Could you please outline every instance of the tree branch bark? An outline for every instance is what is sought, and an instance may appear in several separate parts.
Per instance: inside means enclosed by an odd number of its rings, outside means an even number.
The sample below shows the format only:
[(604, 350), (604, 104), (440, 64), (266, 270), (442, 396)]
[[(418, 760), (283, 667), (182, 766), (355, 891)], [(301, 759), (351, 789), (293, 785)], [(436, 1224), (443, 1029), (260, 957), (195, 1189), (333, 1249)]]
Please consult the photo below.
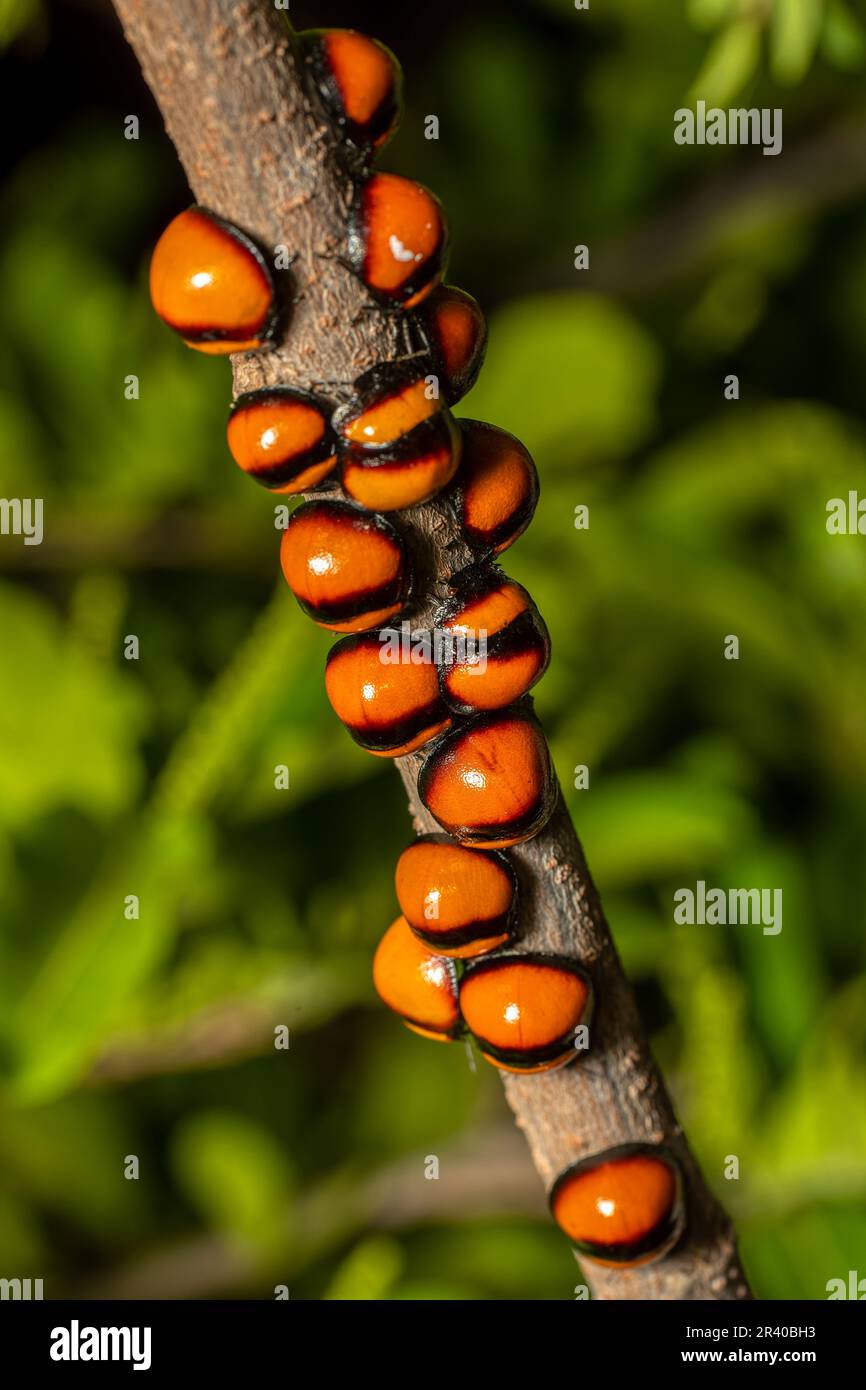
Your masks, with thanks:
[[(197, 200), (239, 225), (266, 247), (285, 245), (298, 256), (293, 268), (295, 303), (285, 334), (274, 350), (233, 358), (234, 385), (238, 393), (277, 383), (326, 388), (337, 402), (348, 397), (352, 381), (374, 363), (403, 356), (415, 348), (406, 320), (378, 308), (339, 258), (353, 189), (337, 139), (304, 95), (292, 39), (280, 13), (266, 0), (113, 0), (164, 118)], [(687, 1182), (687, 1232), (675, 1251), (656, 1263), (621, 1272), (584, 1263), (594, 1296), (607, 1299), (733, 1299), (750, 1297), (730, 1223), (709, 1191), (684, 1138), (654, 1061), (570, 818), (560, 796), (557, 812), (541, 835), (512, 851), (522, 891), (522, 948), (577, 956), (593, 971), (597, 1002), (590, 1053), (565, 1070), (526, 1077), (503, 1075), (506, 1094), (546, 1187), (567, 1164), (600, 1150), (631, 1141), (666, 1142), (679, 1156)], [(442, 580), (469, 559), (447, 498), (400, 514), (411, 542), (421, 602), (412, 617), (422, 627), (442, 595)], [(397, 760), (418, 829), (437, 828), (420, 803), (416, 787), (419, 754)]]

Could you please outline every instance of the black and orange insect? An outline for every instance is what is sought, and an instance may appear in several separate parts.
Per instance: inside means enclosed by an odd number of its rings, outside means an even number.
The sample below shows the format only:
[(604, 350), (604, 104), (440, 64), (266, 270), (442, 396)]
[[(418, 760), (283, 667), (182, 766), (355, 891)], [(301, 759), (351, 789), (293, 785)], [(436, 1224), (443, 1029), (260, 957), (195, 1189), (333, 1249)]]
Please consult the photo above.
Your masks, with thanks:
[(458, 959), (476, 957), (508, 943), (513, 937), (516, 914), (517, 884), (513, 868), (503, 854), (462, 847), (445, 834), (428, 834), (417, 838), (401, 855), (396, 866), (395, 887), (401, 911), (415, 934), (425, 945), (442, 954)]
[(550, 657), (550, 641), (547, 628), (528, 592), (495, 566), (467, 569), (450, 582), (455, 596), (439, 611), (436, 622), (443, 635), (440, 679), (444, 701), (456, 712), (467, 715), (509, 706), (530, 690), (546, 671)]
[(375, 173), (357, 185), (349, 220), (348, 261), (373, 296), (389, 305), (409, 309), (421, 303), (441, 279), (447, 263), (448, 236), (444, 213), (438, 199), (420, 183), (393, 174)]
[(575, 1030), (589, 1022), (592, 1009), (592, 987), (587, 973), (572, 959), (537, 954), (499, 955), (472, 964), (460, 980), (459, 999), (463, 1020), (485, 1058), (500, 1069), (513, 1072), (534, 1073), (555, 1069), (576, 1059), (584, 1049), (577, 1045), (583, 1041)]
[(402, 75), (399, 63), (391, 50), (377, 40), (349, 29), (316, 29), (301, 32), (298, 36), (314, 86), (344, 137), (364, 152), (384, 146), (399, 123), (402, 104)]
[(440, 491), (453, 477), (460, 461), (461, 435), (445, 403), (430, 391), (423, 364), (401, 363), (372, 368), (355, 382), (353, 398), (334, 413), (333, 422), (342, 450), (341, 482), (348, 495), (371, 510), (384, 511), (397, 510), (424, 502)]
[(453, 962), (444, 956), (435, 954), (415, 937), (404, 917), (398, 917), (385, 932), (375, 953), (373, 964), (373, 980), (376, 989), (385, 1004), (400, 1016), (407, 1027), (424, 1037), (439, 1041), (450, 1041), (461, 1035), (462, 1027), (459, 1009), (456, 971)]
[(237, 398), (232, 408), (227, 429), (228, 444), (234, 459), (245, 472), (266, 488), (283, 494), (298, 494), (316, 487), (334, 468), (337, 462), (336, 443), (330, 423), (331, 407), (314, 394), (288, 387), (278, 386), (243, 394)]
[(328, 655), (325, 674), (326, 692), (333, 708), (355, 741), (364, 749), (374, 754), (393, 757), (402, 756), (422, 746), (450, 725), (450, 714), (440, 696), (436, 670), (432, 663), (391, 659), (387, 631), (350, 635), (340, 640)]
[(440, 285), (427, 300), (421, 312), (424, 326), (445, 399), (452, 405), (466, 395), (475, 383), (482, 367), (487, 347), (487, 329), (486, 320), (476, 300), (463, 290), (449, 285)]
[(154, 250), (150, 268), (150, 293), (156, 313), (191, 347), (211, 355), (247, 351), (265, 346), (276, 330), (277, 312), (273, 277), (261, 251), (239, 228), (204, 207), (194, 206), (176, 216), (162, 234)]
[(459, 477), (459, 511), (463, 532), (469, 544), (479, 550), (499, 554), (510, 546), (529, 525), (537, 505), (539, 494), (538, 476), (533, 460), (523, 444), (508, 432), (478, 421), (460, 420), (463, 443), (462, 464)]
[(607, 1266), (632, 1266), (646, 1263), (670, 1251), (680, 1238), (685, 1222), (680, 1166), (669, 1151), (662, 1147), (643, 1144), (624, 1144), (575, 1163), (558, 1176), (550, 1193), (550, 1207), (555, 1220), (570, 1238), (578, 1253)]
[(420, 770), (418, 785), (422, 801), (440, 825), (461, 843), (494, 849), (509, 847), (535, 836), (553, 813), (557, 792), (546, 742), (540, 725), (528, 708), (518, 706), (469, 719), (440, 737), (427, 756)]
[(398, 531), (384, 518), (372, 515), (349, 503), (327, 500), (305, 502), (293, 512), (282, 538), (280, 558), (283, 574), (302, 609), (319, 625), (338, 632), (359, 632), (380, 626), (402, 609), (409, 590), (410, 576), (406, 547)]

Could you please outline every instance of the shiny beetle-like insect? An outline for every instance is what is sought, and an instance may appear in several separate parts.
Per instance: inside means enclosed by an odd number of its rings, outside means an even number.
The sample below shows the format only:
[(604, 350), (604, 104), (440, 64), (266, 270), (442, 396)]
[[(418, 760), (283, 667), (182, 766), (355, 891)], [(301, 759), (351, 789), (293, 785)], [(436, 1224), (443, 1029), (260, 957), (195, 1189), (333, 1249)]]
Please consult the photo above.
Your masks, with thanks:
[(530, 690), (544, 674), (550, 659), (549, 632), (528, 592), (496, 567), (466, 570), (451, 581), (453, 598), (440, 610), (435, 621), (445, 640), (440, 641), (442, 658), (439, 669), (443, 698), (455, 712), (468, 715), (511, 705)]
[(336, 444), (330, 422), (331, 410), (327, 402), (311, 393), (284, 386), (276, 386), (243, 394), (234, 401), (227, 428), (227, 439), (233, 458), (249, 476), (266, 488), (282, 494), (298, 494), (316, 487), (334, 470), (337, 461)]
[(463, 721), (435, 742), (420, 769), (418, 786), (423, 803), (441, 826), (462, 844), (495, 849), (515, 845), (536, 835), (553, 812), (558, 792), (542, 727), (528, 708), (519, 705)]
[(513, 939), (516, 918), (517, 884), (514, 871), (504, 854), (459, 846), (446, 834), (421, 835), (400, 855), (395, 872), (395, 887), (401, 910), (416, 936), (432, 950), (456, 959), (466, 959), (478, 956), (507, 944)]
[(396, 129), (402, 109), (402, 73), (395, 55), (378, 40), (349, 29), (316, 29), (301, 32), (298, 37), (312, 83), (344, 137), (365, 154), (382, 148)]
[(460, 1036), (462, 1027), (459, 1009), (456, 970), (452, 961), (433, 952), (416, 938), (403, 917), (398, 917), (385, 932), (375, 953), (373, 964), (373, 979), (375, 987), (383, 1002), (399, 1016), (408, 1028), (424, 1037), (439, 1041), (450, 1041)]
[(345, 502), (322, 499), (303, 503), (291, 516), (281, 542), (280, 558), (283, 574), (302, 609), (319, 625), (338, 632), (358, 632), (378, 627), (402, 610), (410, 587), (410, 570), (405, 544), (396, 529), (384, 519)]
[(685, 1224), (682, 1178), (678, 1162), (665, 1147), (643, 1144), (624, 1144), (574, 1163), (557, 1177), (549, 1196), (552, 1214), (580, 1254), (606, 1266), (633, 1266), (649, 1262), (669, 1252), (679, 1240)]
[(373, 296), (390, 306), (410, 310), (430, 295), (443, 276), (447, 264), (448, 232), (442, 207), (435, 195), (416, 181), (387, 173), (375, 173), (357, 185), (349, 220), (348, 261)]
[(155, 311), (180, 336), (188, 346), (212, 355), (247, 351), (265, 346), (276, 331), (277, 313), (273, 276), (259, 248), (240, 229), (206, 208), (194, 206), (176, 216), (162, 234), (154, 249), (150, 269), (150, 292)]
[(352, 399), (334, 412), (333, 425), (342, 450), (341, 481), (349, 497), (374, 511), (398, 510), (427, 501), (450, 482), (459, 464), (462, 438), (446, 404), (430, 390), (427, 379), (428, 366), (411, 361), (375, 367), (362, 375), (354, 384)]
[(498, 954), (470, 965), (460, 982), (459, 1000), (463, 1020), (485, 1058), (501, 1070), (525, 1073), (548, 1071), (570, 1063), (586, 1050), (577, 1029), (590, 1023), (593, 997), (589, 975), (572, 959), (534, 953), (519, 955)]
[(440, 695), (436, 670), (432, 663), (388, 659), (388, 631), (367, 632), (344, 637), (331, 650), (327, 659), (325, 675), (326, 692), (333, 708), (353, 738), (362, 748), (377, 755), (395, 757), (404, 755), (422, 746), (450, 725), (451, 716)]

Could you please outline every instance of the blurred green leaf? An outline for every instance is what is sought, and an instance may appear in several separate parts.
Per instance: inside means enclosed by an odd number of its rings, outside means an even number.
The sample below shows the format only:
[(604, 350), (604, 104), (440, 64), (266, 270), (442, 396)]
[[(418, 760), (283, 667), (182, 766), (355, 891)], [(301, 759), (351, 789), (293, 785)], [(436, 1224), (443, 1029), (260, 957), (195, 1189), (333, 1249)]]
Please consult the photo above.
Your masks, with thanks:
[(130, 674), (97, 661), (70, 638), (45, 599), (4, 584), (0, 588), (0, 626), (4, 634), (4, 658), (0, 668), (0, 814), (8, 825), (20, 825), (59, 805), (73, 805), (102, 820), (119, 813), (133, 802), (141, 782), (141, 766), (135, 744), (144, 722), (145, 703)]
[(536, 453), (561, 452), (563, 465), (574, 471), (594, 459), (620, 456), (638, 445), (653, 426), (660, 371), (658, 351), (648, 334), (623, 310), (606, 300), (590, 295), (560, 294), (528, 297), (508, 305), (493, 317), (487, 367), (475, 388), (461, 405), (461, 415), (490, 421), (515, 433)]
[(736, 0), (687, 0), (687, 9), (689, 20), (699, 28), (711, 28), (715, 27), (732, 14), (736, 4)]
[(866, 58), (866, 32), (861, 22), (841, 0), (829, 0), (822, 40), (822, 50), (827, 60), (843, 70), (857, 71)]
[(577, 820), (595, 878), (605, 889), (662, 877), (674, 872), (687, 876), (708, 862), (712, 863), (746, 840), (754, 822), (747, 804), (736, 796), (702, 782), (671, 773), (623, 775), (607, 783), (598, 780), (590, 793), (574, 801)]
[(810, 67), (820, 39), (825, 12), (825, 0), (774, 0), (770, 44), (771, 69), (776, 80), (786, 84), (794, 84), (802, 79)]
[(751, 17), (733, 19), (711, 43), (703, 64), (690, 89), (689, 100), (704, 100), (708, 106), (724, 106), (743, 89), (756, 72), (760, 58), (761, 44), (761, 30), (759, 21)]
[(323, 1295), (324, 1300), (337, 1301), (375, 1301), (385, 1299), (402, 1272), (404, 1260), (400, 1245), (390, 1237), (376, 1236), (359, 1243), (340, 1264)]
[(31, 24), (41, 11), (41, 0), (0, 0), (0, 49), (7, 47)]
[(208, 1226), (254, 1248), (260, 1255), (267, 1256), (283, 1248), (287, 1238), (287, 1210), (293, 1187), (292, 1169), (282, 1149), (262, 1127), (236, 1113), (203, 1110), (184, 1121), (173, 1134), (171, 1148), (173, 1169), (191, 1204), (203, 1214)]

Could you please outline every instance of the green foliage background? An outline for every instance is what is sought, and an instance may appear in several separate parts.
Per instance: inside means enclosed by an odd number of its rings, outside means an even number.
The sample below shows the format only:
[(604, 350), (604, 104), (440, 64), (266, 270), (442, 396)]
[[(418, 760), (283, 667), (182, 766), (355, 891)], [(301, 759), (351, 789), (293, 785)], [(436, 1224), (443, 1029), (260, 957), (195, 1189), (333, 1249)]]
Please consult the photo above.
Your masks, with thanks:
[[(0, 18), (7, 92), (46, 78), (41, 117), (12, 134), (15, 158), (0, 196), (0, 454), (3, 495), (45, 498), (45, 544), (0, 538), (0, 1275), (45, 1277), (47, 1292), (266, 1297), (283, 1282), (294, 1299), (570, 1298), (579, 1273), (552, 1225), (491, 1068), (408, 1035), (377, 1005), (368, 976), (372, 948), (394, 912), (392, 865), (409, 832), (399, 779), (338, 729), (320, 679), (327, 643), (278, 584), (271, 502), (234, 469), (223, 443), (229, 369), (185, 350), (153, 317), (146, 292), (147, 254), (161, 226), (186, 200), (182, 178), (108, 7), (2, 0)], [(452, 280), (475, 292), (491, 315), (491, 351), (481, 382), (459, 411), (515, 430), (536, 454), (544, 489), (536, 521), (506, 562), (537, 599), (554, 635), (555, 663), (536, 696), (569, 801), (683, 1120), (712, 1183), (738, 1222), (746, 1264), (763, 1298), (824, 1298), (826, 1281), (866, 1267), (866, 854), (866, 538), (827, 536), (826, 500), (866, 488), (866, 165), (838, 153), (866, 140), (864, 8), (842, 0), (608, 0), (577, 13), (570, 0), (455, 4), (430, 25), (385, 20), (373, 5), (292, 6), (295, 23), (350, 23), (386, 38), (405, 60), (409, 109), (385, 166), (423, 178), (445, 198), (453, 231)], [(673, 110), (694, 98), (784, 108), (785, 154), (674, 146)], [(784, 889), (784, 931), (672, 925), (672, 892), (696, 881)], [(273, 1052), (274, 1023), (291, 1025), (291, 1050)], [(140, 142), (121, 138), (127, 113), (143, 115)], [(741, 401), (723, 401), (725, 373), (741, 375)], [(141, 660), (122, 660), (124, 634), (141, 636)], [(571, 269), (578, 242), (591, 246), (590, 273)], [(591, 766), (590, 790), (570, 791), (577, 763)], [(70, 98), (53, 80), (62, 68), (81, 75)], [(740, 662), (722, 660), (725, 634), (739, 634)], [(442, 120), (439, 144), (422, 138), (429, 111)], [(140, 375), (141, 400), (123, 400), (126, 373)], [(275, 764), (290, 766), (291, 790), (274, 791)], [(438, 1185), (422, 1176), (427, 1154), (443, 1162)], [(123, 1179), (125, 1156), (140, 1157), (140, 1181)], [(129, 893), (141, 897), (140, 921), (123, 918)], [(590, 530), (572, 526), (579, 503), (590, 505)], [(729, 1154), (740, 1157), (740, 1181), (722, 1177)]]

